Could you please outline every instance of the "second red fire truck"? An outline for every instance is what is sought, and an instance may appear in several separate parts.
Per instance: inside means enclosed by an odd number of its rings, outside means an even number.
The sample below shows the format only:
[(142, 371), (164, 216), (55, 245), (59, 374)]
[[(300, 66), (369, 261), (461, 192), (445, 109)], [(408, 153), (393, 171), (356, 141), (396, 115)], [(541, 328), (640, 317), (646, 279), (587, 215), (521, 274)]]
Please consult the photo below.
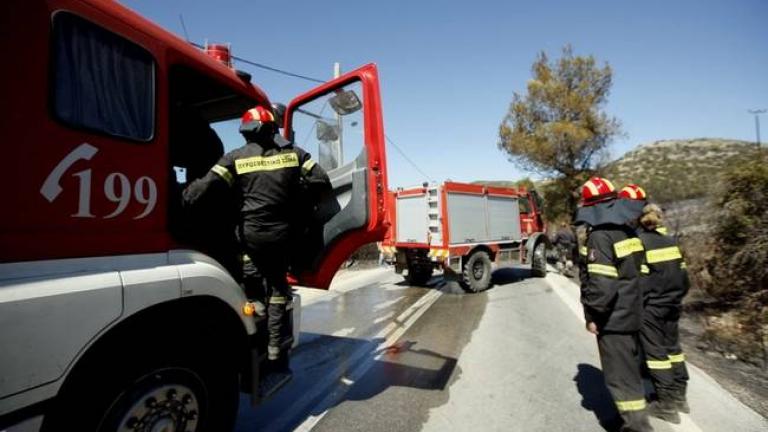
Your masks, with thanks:
[(396, 271), (404, 274), (409, 282), (416, 285), (426, 284), (435, 270), (444, 270), (445, 279), (457, 281), (466, 291), (477, 292), (487, 289), (491, 283), (491, 273), (494, 265), (504, 263), (520, 263), (530, 265), (534, 276), (544, 276), (546, 269), (546, 251), (548, 244), (541, 213), (541, 200), (535, 191), (522, 188), (511, 188), (452, 182), (446, 182), (440, 185), (425, 185), (421, 187), (402, 189), (392, 192), (388, 195), (389, 215), (391, 222), (390, 230), (382, 245), (382, 250), (394, 262)]

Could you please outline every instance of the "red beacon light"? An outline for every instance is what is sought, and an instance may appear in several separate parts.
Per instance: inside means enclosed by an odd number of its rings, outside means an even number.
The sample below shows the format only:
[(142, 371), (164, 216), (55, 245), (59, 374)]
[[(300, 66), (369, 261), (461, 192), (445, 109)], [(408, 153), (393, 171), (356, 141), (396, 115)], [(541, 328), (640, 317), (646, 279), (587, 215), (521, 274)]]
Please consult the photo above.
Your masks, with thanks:
[(231, 49), (230, 44), (210, 44), (206, 41), (204, 50), (206, 54), (230, 68), (233, 68), (232, 62)]

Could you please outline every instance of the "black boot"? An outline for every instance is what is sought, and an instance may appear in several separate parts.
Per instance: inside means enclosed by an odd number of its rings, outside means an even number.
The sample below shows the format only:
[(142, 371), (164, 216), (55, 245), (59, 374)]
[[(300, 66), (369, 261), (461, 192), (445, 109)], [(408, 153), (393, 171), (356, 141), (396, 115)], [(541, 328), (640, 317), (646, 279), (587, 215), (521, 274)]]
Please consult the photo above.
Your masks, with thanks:
[(648, 412), (645, 410), (622, 412), (620, 413), (623, 423), (619, 430), (621, 432), (653, 432), (654, 430), (650, 423), (648, 416)]
[(648, 414), (652, 416), (674, 424), (680, 424), (681, 420), (675, 404), (669, 400), (661, 400), (651, 402), (647, 407)]

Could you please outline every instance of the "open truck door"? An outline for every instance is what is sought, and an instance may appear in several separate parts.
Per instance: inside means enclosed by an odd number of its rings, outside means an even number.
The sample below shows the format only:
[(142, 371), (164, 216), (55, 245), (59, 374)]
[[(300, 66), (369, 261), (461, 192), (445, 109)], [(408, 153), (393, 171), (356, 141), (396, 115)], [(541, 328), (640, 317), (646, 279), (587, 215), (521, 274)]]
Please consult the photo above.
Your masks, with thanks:
[(306, 224), (306, 228), (294, 246), (291, 269), (295, 282), (301, 285), (327, 289), (338, 268), (355, 250), (365, 244), (382, 240), (386, 231), (386, 207), (387, 179), (384, 135), (377, 67), (373, 64), (368, 64), (320, 86), (292, 100), (286, 110), (284, 130), (287, 138), (292, 139), (296, 145), (311, 153), (313, 158), (329, 175), (333, 190), (321, 199), (319, 204), (298, 217)]

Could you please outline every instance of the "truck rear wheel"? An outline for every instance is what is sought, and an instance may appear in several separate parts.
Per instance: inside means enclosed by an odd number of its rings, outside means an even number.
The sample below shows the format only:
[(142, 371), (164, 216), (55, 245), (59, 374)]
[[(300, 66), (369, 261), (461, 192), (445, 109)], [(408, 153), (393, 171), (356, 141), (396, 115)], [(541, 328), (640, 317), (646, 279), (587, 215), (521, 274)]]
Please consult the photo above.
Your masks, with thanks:
[(476, 293), (488, 289), (490, 285), (491, 279), (492, 264), (488, 253), (484, 251), (477, 251), (471, 254), (465, 262), (462, 269), (462, 286), (466, 291)]
[(408, 267), (408, 274), (406, 277), (407, 282), (412, 285), (417, 286), (422, 286), (426, 285), (431, 278), (433, 271), (432, 267), (420, 266), (413, 265)]
[[(231, 347), (219, 346), (213, 347), (201, 340), (176, 334), (150, 341), (134, 338), (122, 340), (122, 348), (110, 343), (110, 349), (102, 349), (81, 366), (59, 396), (57, 405), (51, 416), (47, 416), (43, 431), (74, 430), (91, 430), (101, 432), (114, 432), (128, 430), (177, 430), (201, 432), (231, 430), (234, 424), (239, 396), (238, 375)], [(191, 328), (186, 333), (201, 336), (197, 329)], [(132, 347), (131, 339), (137, 346)]]
[(535, 246), (532, 254), (531, 261), (531, 265), (532, 275), (535, 277), (546, 277), (546, 267), (547, 263), (546, 258), (546, 243), (543, 241), (539, 241)]

